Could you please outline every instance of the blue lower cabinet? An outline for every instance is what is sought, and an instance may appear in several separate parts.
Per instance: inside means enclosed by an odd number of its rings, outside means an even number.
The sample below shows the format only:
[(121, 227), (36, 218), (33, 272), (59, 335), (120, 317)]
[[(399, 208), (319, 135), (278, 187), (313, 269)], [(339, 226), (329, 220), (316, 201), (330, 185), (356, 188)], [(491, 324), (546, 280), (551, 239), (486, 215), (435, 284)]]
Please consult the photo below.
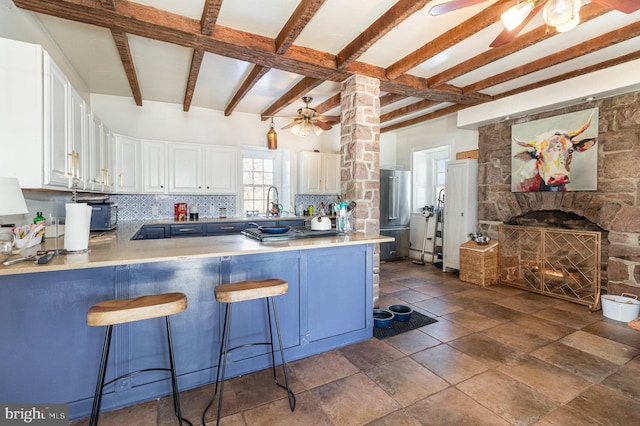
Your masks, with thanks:
[[(69, 403), (71, 420), (89, 416), (105, 328), (86, 326), (86, 312), (94, 304), (103, 300), (177, 291), (185, 293), (188, 299), (188, 310), (170, 317), (180, 391), (214, 383), (223, 324), (224, 305), (215, 301), (214, 288), (219, 284), (253, 279), (280, 278), (289, 282), (288, 292), (275, 298), (287, 362), (372, 337), (372, 331), (372, 278), (373, 245), (356, 245), (345, 247), (292, 251), (218, 258), (190, 259), (112, 267), (0, 276), (0, 335), (4, 341), (0, 348), (0, 402)], [(168, 365), (164, 319), (159, 318), (115, 326), (106, 380), (133, 370)], [(169, 375), (155, 372), (121, 380), (105, 389), (101, 410), (106, 411), (171, 394)], [(234, 304), (230, 346), (269, 339), (265, 300), (255, 300)], [(269, 367), (270, 360), (265, 346), (257, 346), (236, 351), (228, 359), (227, 378)]]

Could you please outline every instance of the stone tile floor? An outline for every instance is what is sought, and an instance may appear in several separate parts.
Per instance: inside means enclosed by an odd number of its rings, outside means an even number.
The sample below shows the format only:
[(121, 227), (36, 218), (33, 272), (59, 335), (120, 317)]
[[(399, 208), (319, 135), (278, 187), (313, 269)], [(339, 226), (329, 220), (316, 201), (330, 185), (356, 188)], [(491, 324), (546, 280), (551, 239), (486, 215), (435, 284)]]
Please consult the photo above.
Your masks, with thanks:
[[(269, 369), (229, 380), (225, 386), (222, 425), (603, 425), (640, 425), (640, 331), (631, 330), (623, 323), (604, 318), (601, 311), (590, 313), (587, 307), (503, 286), (480, 287), (460, 281), (456, 273), (444, 272), (429, 265), (420, 266), (407, 261), (382, 263), (380, 275), (380, 308), (395, 304), (408, 304), (418, 311), (437, 318), (439, 322), (384, 340), (371, 339), (360, 343), (289, 363), (289, 375), (297, 400), (296, 412), (290, 413), (285, 391), (274, 386)], [(172, 412), (172, 398), (168, 397), (100, 415), (100, 425), (177, 425)], [(211, 385), (181, 392), (183, 415), (197, 425), (213, 390)], [(213, 406), (207, 417), (207, 424), (215, 424), (215, 410)], [(88, 418), (71, 423), (77, 426), (88, 424)]]

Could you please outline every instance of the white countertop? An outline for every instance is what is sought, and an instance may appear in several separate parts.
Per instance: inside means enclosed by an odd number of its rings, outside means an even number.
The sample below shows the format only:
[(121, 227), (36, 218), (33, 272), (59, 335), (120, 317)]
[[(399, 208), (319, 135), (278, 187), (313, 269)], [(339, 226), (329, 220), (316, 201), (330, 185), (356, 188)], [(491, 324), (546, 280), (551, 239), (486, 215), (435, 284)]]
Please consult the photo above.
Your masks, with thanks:
[[(324, 237), (262, 243), (240, 235), (233, 235), (202, 237), (190, 237), (144, 240), (130, 240), (143, 223), (139, 222), (124, 222), (116, 229), (90, 240), (88, 253), (57, 255), (48, 264), (38, 265), (31, 261), (22, 262), (9, 266), (0, 265), (0, 275), (6, 275), (67, 270), (187, 259), (217, 257), (279, 252), (364, 244), (391, 242), (394, 238), (377, 235), (367, 235), (360, 233), (350, 233), (344, 236)], [(44, 243), (34, 248), (36, 250), (50, 250), (55, 248), (55, 240), (49, 237)], [(59, 237), (58, 248), (63, 248), (64, 237)], [(100, 235), (92, 232), (92, 236)]]

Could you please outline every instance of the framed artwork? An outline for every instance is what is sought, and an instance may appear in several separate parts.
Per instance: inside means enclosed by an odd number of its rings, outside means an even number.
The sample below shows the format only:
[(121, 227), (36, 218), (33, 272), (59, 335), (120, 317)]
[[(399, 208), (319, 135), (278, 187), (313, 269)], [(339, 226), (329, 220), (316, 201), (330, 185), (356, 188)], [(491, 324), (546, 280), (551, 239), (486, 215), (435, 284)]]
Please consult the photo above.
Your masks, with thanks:
[(575, 112), (515, 125), (512, 126), (511, 153), (511, 192), (566, 191), (597, 191), (597, 162), (598, 108)]

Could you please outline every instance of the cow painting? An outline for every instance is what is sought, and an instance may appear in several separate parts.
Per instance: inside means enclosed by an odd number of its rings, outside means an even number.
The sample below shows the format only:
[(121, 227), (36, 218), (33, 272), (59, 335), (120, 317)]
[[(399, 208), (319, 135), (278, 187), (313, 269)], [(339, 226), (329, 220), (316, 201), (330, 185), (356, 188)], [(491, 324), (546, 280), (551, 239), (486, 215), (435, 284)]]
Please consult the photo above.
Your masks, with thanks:
[[(548, 130), (553, 123), (547, 119), (537, 122), (527, 123), (529, 132), (536, 131), (526, 139), (526, 133), (514, 126), (512, 150), (513, 157), (512, 164), (512, 191), (517, 192), (557, 191), (578, 190), (597, 190), (597, 149), (593, 148), (587, 157), (586, 152), (597, 143), (597, 130), (598, 116), (596, 109), (561, 116), (563, 122), (572, 124), (571, 130), (564, 130), (559, 127), (558, 117), (553, 117), (557, 127)], [(567, 116), (579, 114), (568, 121)], [(575, 166), (572, 172), (572, 164), (575, 155)], [(517, 129), (524, 136), (518, 136)]]

